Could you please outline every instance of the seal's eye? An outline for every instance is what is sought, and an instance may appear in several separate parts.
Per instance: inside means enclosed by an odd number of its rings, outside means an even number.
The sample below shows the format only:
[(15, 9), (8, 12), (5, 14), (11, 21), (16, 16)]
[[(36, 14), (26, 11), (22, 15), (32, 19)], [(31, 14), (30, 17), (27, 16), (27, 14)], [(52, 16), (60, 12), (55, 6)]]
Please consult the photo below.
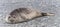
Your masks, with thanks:
[(13, 18), (15, 18), (14, 16)]
[(10, 18), (12, 17), (7, 17)]

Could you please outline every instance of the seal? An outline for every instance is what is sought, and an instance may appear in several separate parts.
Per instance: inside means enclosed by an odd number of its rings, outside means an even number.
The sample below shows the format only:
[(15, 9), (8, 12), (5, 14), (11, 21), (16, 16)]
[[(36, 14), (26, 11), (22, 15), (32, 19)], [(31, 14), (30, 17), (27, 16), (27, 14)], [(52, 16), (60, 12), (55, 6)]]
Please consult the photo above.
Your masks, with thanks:
[(34, 9), (26, 8), (18, 8), (20, 9), (16, 9), (11, 12), (6, 18), (6, 22), (11, 23), (15, 23), (24, 22), (29, 20), (34, 19), (37, 17), (41, 17), (46, 16), (55, 15), (52, 13), (45, 13), (38, 11)]

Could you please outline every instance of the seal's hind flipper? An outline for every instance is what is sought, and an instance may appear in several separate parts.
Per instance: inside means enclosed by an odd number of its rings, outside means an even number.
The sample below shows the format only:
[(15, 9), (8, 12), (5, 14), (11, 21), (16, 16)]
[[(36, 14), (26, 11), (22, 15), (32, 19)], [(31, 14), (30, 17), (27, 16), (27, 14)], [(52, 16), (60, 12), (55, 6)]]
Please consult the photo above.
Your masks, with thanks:
[(55, 14), (53, 13), (42, 13), (41, 12), (42, 16), (51, 16)]

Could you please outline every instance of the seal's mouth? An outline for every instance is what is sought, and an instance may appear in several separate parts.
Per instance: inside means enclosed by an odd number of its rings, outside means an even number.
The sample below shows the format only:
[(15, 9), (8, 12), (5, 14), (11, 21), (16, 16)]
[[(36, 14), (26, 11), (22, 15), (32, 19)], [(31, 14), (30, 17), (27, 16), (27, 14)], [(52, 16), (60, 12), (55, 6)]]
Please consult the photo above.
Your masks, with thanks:
[(5, 22), (8, 24), (18, 24), (20, 22)]
[(9, 22), (11, 21), (5, 23), (9, 24), (17, 24), (14, 22)]

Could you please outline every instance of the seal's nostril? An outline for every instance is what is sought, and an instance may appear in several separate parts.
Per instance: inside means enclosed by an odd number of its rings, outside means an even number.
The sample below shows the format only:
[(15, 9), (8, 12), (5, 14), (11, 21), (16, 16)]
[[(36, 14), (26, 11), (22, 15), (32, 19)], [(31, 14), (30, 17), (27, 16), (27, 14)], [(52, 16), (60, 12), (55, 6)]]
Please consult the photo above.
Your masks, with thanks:
[(10, 20), (12, 22), (15, 20)]

